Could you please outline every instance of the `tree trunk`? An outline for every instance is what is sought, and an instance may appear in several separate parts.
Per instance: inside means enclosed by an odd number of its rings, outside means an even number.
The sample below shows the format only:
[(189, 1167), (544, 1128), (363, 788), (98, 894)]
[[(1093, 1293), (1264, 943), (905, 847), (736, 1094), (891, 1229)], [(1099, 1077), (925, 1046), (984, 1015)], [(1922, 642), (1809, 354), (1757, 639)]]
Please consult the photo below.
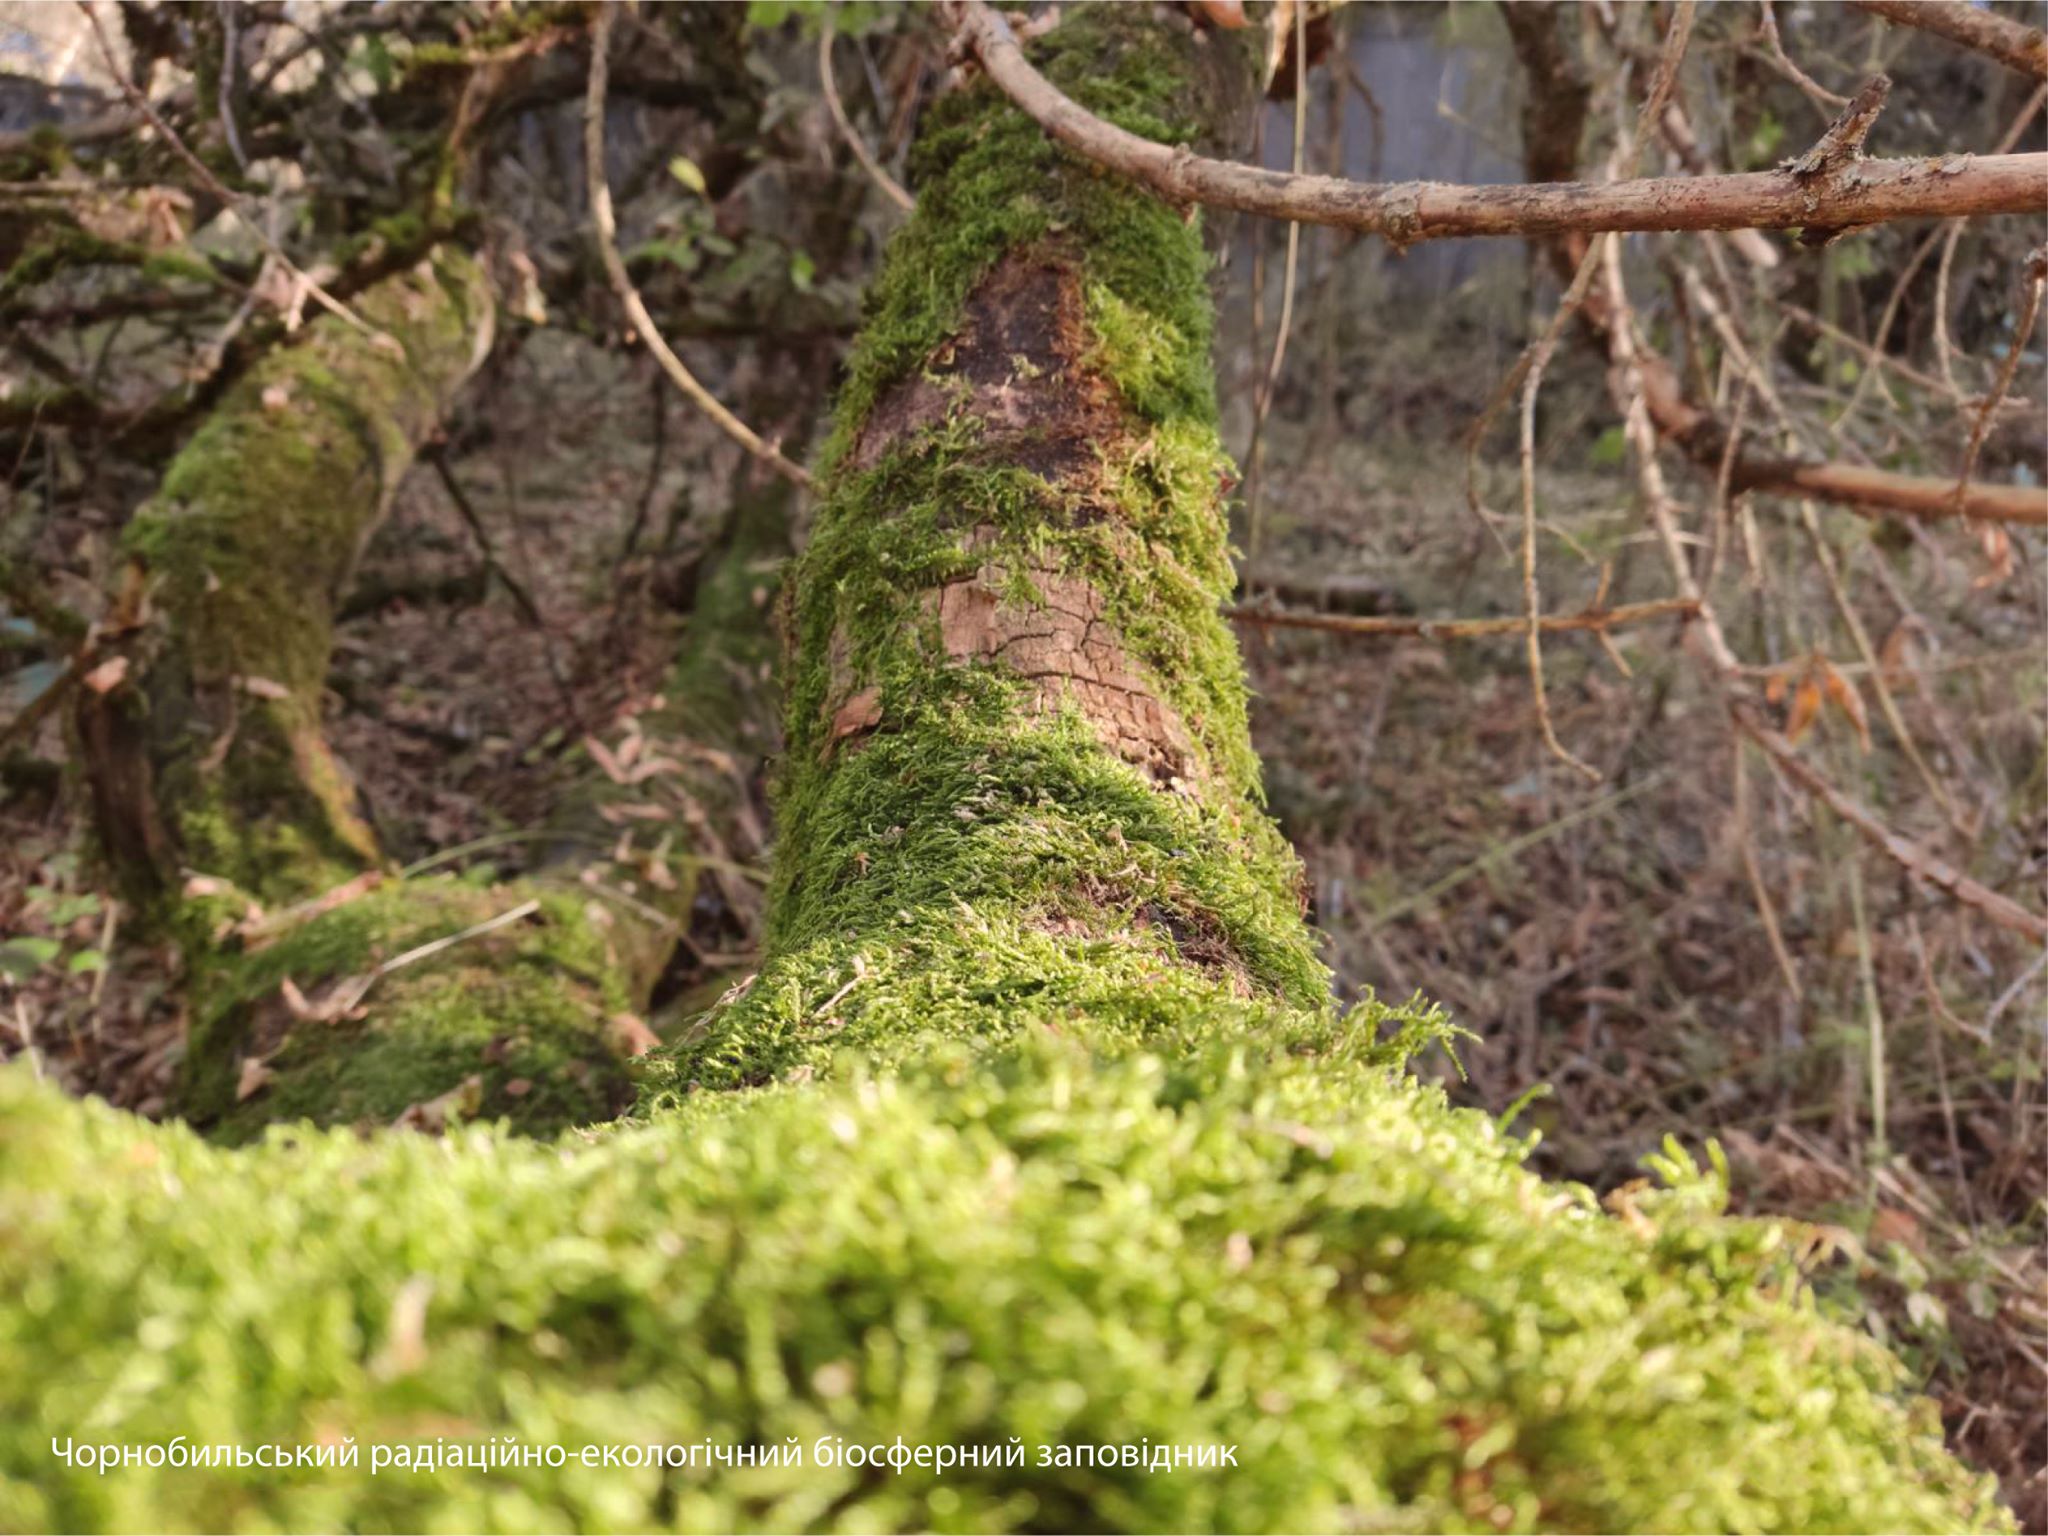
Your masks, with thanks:
[[(763, 668), (772, 630), (764, 607), (789, 530), (789, 497), (774, 489), (744, 497), (726, 549), (714, 558), (654, 734), (689, 742), (697, 755), (638, 763), (616, 779), (598, 770), (558, 823), (557, 843), (533, 878), (482, 885), (452, 876), (392, 880), (344, 767), (330, 754), (319, 723), (334, 611), (413, 456), (490, 345), (492, 310), (481, 272), (468, 257), (448, 253), (363, 295), (358, 311), (391, 341), (327, 317), (235, 388), (179, 457), (125, 536), (130, 561), (115, 608), (129, 626), (122, 684), (84, 697), (77, 720), (102, 847), (133, 901), (180, 939), (188, 962), (191, 1032), (174, 1107), (218, 1138), (239, 1141), (275, 1120), (382, 1123), (488, 1113), (541, 1133), (612, 1117), (632, 1099), (625, 1061), (649, 1042), (637, 1019), (690, 912), (705, 854), (732, 863), (715, 829), (733, 801), (738, 734), (774, 693), (736, 688), (728, 667)], [(672, 813), (675, 836), (640, 846), (601, 810), (624, 801)], [(714, 874), (733, 901), (750, 894), (730, 868)]]
[[(1199, 222), (1058, 152), (1025, 120), (981, 91), (942, 102), (922, 140), (919, 209), (879, 283), (826, 456), (823, 504), (793, 587), (789, 734), (768, 962), (750, 990), (700, 1023), (679, 1065), (686, 1079), (724, 1087), (823, 1070), (839, 1049), (903, 1050), (913, 1030), (993, 1039), (1086, 1015), (1089, 1030), (1139, 1038), (1158, 1020), (1210, 1010), (1324, 1006), (1328, 984), (1302, 917), (1297, 862), (1262, 810), (1238, 653), (1217, 609), (1233, 587), (1224, 508), (1231, 470), (1217, 437), (1209, 357), (1211, 308)], [(1233, 43), (1129, 9), (1071, 13), (1039, 46), (1050, 65), (1139, 129), (1184, 142), (1211, 141), (1252, 99), (1250, 64)]]
[(418, 447), (491, 344), (492, 302), (480, 269), (466, 257), (446, 253), (365, 293), (356, 306), (369, 333), (328, 317), (313, 323), (302, 345), (280, 348), (235, 387), (172, 464), (156, 497), (134, 515), (123, 538), (129, 562), (111, 622), (127, 632), (125, 682), (104, 692), (88, 692), (77, 716), (98, 828), (117, 877), (136, 905), (157, 909), (192, 871), (226, 881), (264, 902), (308, 897), (375, 864), (376, 847), (349, 780), (327, 749), (319, 721), (335, 608)]

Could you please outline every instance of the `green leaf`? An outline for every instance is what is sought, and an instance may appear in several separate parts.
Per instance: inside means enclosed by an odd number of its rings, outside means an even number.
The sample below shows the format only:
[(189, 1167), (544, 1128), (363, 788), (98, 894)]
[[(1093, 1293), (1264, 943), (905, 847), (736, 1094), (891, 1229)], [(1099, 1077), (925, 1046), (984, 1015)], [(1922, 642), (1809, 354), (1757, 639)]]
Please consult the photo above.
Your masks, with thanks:
[(670, 160), (668, 168), (672, 176), (685, 187), (700, 196), (708, 196), (707, 185), (701, 169), (688, 157), (679, 155)]
[(23, 936), (0, 942), (0, 971), (17, 979), (24, 979), (43, 967), (59, 953), (61, 946), (56, 940), (41, 937)]
[(104, 972), (108, 966), (108, 960), (104, 953), (94, 948), (84, 948), (73, 954), (68, 961), (66, 968), (69, 974), (76, 975)]
[(1626, 437), (1624, 429), (1619, 426), (1611, 426), (1601, 433), (1589, 452), (1589, 464), (1605, 467), (1621, 464), (1626, 458)]

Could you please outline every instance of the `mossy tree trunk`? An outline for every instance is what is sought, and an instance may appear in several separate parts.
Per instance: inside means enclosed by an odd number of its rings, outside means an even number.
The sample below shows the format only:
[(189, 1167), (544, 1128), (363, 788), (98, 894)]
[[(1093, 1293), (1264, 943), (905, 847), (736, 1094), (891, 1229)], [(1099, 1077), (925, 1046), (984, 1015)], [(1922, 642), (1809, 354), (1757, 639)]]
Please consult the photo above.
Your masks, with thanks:
[(128, 672), (120, 686), (86, 696), (77, 716), (97, 824), (116, 876), (137, 905), (155, 910), (198, 871), (269, 902), (309, 896), (375, 863), (376, 849), (348, 778), (327, 749), (319, 721), (335, 608), (417, 449), (491, 344), (492, 302), (481, 272), (469, 258), (445, 254), (366, 293), (358, 303), (364, 330), (327, 318), (310, 327), (303, 344), (279, 349), (239, 384), (174, 460), (157, 495), (134, 515), (123, 537), (128, 562), (114, 610)]
[[(1072, 1018), (1113, 1037), (1217, 1010), (1323, 1006), (1328, 984), (1302, 916), (1297, 861), (1262, 811), (1239, 656), (1217, 609), (1232, 585), (1224, 508), (1231, 468), (1218, 440), (1209, 353), (1213, 305), (1199, 219), (1063, 154), (994, 93), (977, 89), (935, 107), (918, 148), (919, 205), (879, 281), (826, 453), (823, 504), (791, 593), (795, 647), (769, 962), (752, 988), (701, 1022), (680, 1058), (681, 1077), (708, 1087), (814, 1074), (845, 1046), (890, 1051), (934, 1031), (982, 1038)], [(1248, 49), (1148, 6), (1073, 10), (1035, 48), (1049, 74), (1095, 110), (1157, 139), (1211, 144), (1241, 121), (1254, 93)]]
[[(647, 1039), (625, 1016), (643, 1005), (690, 908), (699, 838), (684, 818), (681, 849), (635, 850), (593, 884), (562, 870), (493, 885), (448, 876), (394, 881), (344, 767), (330, 754), (320, 724), (334, 612), (414, 455), (491, 345), (492, 296), (472, 258), (448, 250), (358, 300), (365, 329), (324, 318), (238, 384), (173, 463), (158, 494), (131, 521), (116, 612), (127, 671), (117, 687), (85, 694), (76, 719), (103, 849), (134, 904), (184, 945), (193, 1028), (175, 1107), (216, 1134), (236, 1140), (272, 1120), (389, 1121), (419, 1106), (430, 1124), (455, 1112), (503, 1114), (539, 1131), (610, 1117), (631, 1098), (624, 1059)], [(608, 781), (579, 802), (678, 800), (685, 810), (726, 793), (721, 748), (738, 712), (704, 708), (701, 671), (731, 659), (755, 666), (771, 632), (759, 602), (773, 575), (756, 569), (787, 540), (788, 500), (776, 494), (748, 507), (711, 571), (662, 724), (701, 745), (706, 760), (657, 765), (677, 782)], [(462, 933), (463, 941), (409, 960), (418, 949)]]

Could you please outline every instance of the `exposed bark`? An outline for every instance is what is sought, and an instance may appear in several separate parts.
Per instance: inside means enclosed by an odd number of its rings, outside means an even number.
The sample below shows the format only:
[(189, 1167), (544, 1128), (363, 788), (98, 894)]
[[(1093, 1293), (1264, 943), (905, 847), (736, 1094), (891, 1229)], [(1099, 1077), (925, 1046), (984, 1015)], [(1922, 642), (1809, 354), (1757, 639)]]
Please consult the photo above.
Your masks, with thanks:
[(1902, 219), (2048, 211), (2048, 153), (1854, 161), (1823, 176), (1803, 176), (1791, 170), (1609, 183), (1466, 187), (1424, 182), (1372, 185), (1326, 176), (1296, 175), (1214, 160), (1128, 132), (1077, 105), (1030, 66), (1003, 18), (978, 0), (965, 0), (966, 36), (992, 79), (1055, 138), (1094, 161), (1136, 179), (1175, 203), (1204, 205), (1378, 234), (1398, 246), (1445, 237), (1762, 228), (1840, 229)]
[(1575, 9), (1550, 0), (1510, 0), (1498, 7), (1528, 81), (1521, 116), (1524, 168), (1529, 181), (1536, 183), (1569, 182), (1577, 175), (1580, 144), (1593, 91), (1583, 64), (1562, 33), (1562, 20)]

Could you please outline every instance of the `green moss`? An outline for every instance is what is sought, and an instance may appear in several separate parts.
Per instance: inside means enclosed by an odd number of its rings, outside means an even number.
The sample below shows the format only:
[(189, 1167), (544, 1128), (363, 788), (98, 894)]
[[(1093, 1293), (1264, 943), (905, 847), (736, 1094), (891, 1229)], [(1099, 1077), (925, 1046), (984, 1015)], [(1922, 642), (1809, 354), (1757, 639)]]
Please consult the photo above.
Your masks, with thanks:
[[(1107, 1051), (1044, 1031), (995, 1054), (938, 1043), (888, 1074), (746, 1095), (702, 1095), (649, 1123), (554, 1147), (469, 1129), (443, 1140), (292, 1131), (238, 1153), (57, 1095), (14, 1069), (0, 1083), (0, 1524), (15, 1529), (794, 1529), (2007, 1530), (1989, 1487), (1944, 1455), (1931, 1405), (1902, 1402), (1896, 1361), (1818, 1314), (1793, 1264), (1794, 1228), (1720, 1217), (1721, 1181), (1670, 1159), (1671, 1189), (1635, 1196), (1628, 1223), (1520, 1169), (1521, 1146), (1390, 1067), (1362, 1030), (1327, 1023), (1281, 1034), (1208, 1016), (1144, 1052)], [(50, 1443), (162, 1444), (181, 1434), (197, 1445), (353, 1445), (355, 1469), (67, 1469)], [(1021, 1465), (878, 1472), (810, 1464), (816, 1442), (889, 1445), (1021, 1446)], [(694, 1444), (802, 1449), (796, 1467), (583, 1467), (581, 1447)], [(373, 1446), (446, 1440), (458, 1448), (565, 1446), (567, 1465), (367, 1472)], [(1051, 1465), (1055, 1446), (1231, 1445), (1235, 1465), (1174, 1470)]]
[[(1241, 660), (1217, 610), (1233, 584), (1220, 494), (1230, 466), (1216, 437), (1206, 267), (1199, 228), (1147, 195), (1066, 155), (985, 87), (942, 102), (920, 134), (918, 212), (893, 245), (842, 395), (823, 502), (793, 584), (794, 663), (768, 962), (754, 990), (701, 1022), (675, 1064), (680, 1079), (731, 1085), (826, 1068), (842, 1046), (891, 1053), (919, 1031), (995, 1040), (1083, 1013), (1135, 1040), (1177, 1011), (1239, 1010), (1255, 999), (1319, 1007), (1328, 983), (1300, 917), (1297, 862), (1261, 811), (1258, 766), (1249, 744)], [(1106, 379), (1126, 420), (1090, 469), (1054, 481), (991, 459), (965, 390), (952, 416), (856, 470), (845, 457), (880, 394), (939, 355), (979, 278), (1010, 253), (1077, 271), (1088, 330), (1078, 363)], [(1040, 718), (1012, 673), (947, 658), (931, 592), (987, 565), (1004, 574), (1012, 601), (1037, 602), (1034, 571), (1078, 577), (1096, 591), (1129, 663), (1192, 738), (1191, 779), (1169, 793), (1118, 760), (1079, 717)], [(1094, 109), (1155, 138), (1196, 138), (1203, 124), (1185, 116), (1203, 67), (1192, 36), (1125, 7), (1071, 10), (1039, 48), (1046, 71)], [(872, 736), (838, 746), (832, 713), (854, 691), (872, 688), (880, 718)]]
[[(1208, 355), (1212, 318), (1199, 225), (1063, 150), (984, 82), (936, 102), (921, 127), (910, 170), (920, 198), (917, 213), (896, 236), (868, 301), (866, 318), (838, 404), (837, 428), (823, 455), (828, 469), (843, 456), (874, 403), (890, 384), (915, 373), (956, 329), (969, 292), (1005, 253), (1053, 237), (1078, 254), (1092, 289), (1123, 305), (1157, 333), (1173, 333), (1173, 361), (1159, 372), (1160, 389), (1132, 402), (1154, 420), (1176, 411), (1213, 418)], [(1036, 63), (1055, 84), (1095, 113), (1133, 132), (1168, 143), (1202, 139), (1205, 125), (1191, 111), (1217, 61), (1202, 59), (1193, 37), (1155, 26), (1140, 7), (1096, 6), (1070, 9), (1053, 32), (1032, 45)]]
[(75, 227), (51, 225), (36, 236), (0, 277), (0, 303), (6, 303), (69, 269), (91, 266), (141, 266), (150, 255), (144, 247), (97, 237)]
[[(490, 889), (442, 878), (386, 885), (291, 930), (279, 941), (249, 954), (220, 948), (204, 951), (192, 984), (193, 1029), (176, 1108), (221, 1142), (247, 1141), (269, 1123), (305, 1119), (321, 1124), (388, 1124), (403, 1112), (479, 1078), (478, 1111), (539, 1135), (610, 1118), (631, 1094), (623, 1064), (609, 1040), (607, 1020), (629, 1004), (620, 989), (605, 916), (590, 909), (586, 892), (513, 883)], [(281, 993), (286, 980), (315, 1002), (415, 948), (477, 927), (529, 899), (541, 903), (535, 914), (376, 977), (363, 999), (360, 1018), (297, 1019)], [(261, 1089), (238, 1099), (243, 1061), (252, 1055), (268, 1068)], [(212, 915), (203, 904), (190, 915), (201, 921)]]
[[(1449, 1030), (1433, 1011), (1333, 1008), (1296, 900), (1294, 862), (1259, 809), (1236, 658), (1213, 610), (1227, 580), (1198, 238), (1168, 210), (1060, 156), (983, 89), (943, 103), (924, 142), (921, 207), (886, 274), (842, 410), (835, 470), (790, 598), (798, 648), (768, 960), (645, 1074), (638, 1120), (545, 1145), (466, 1127), (444, 1141), (289, 1129), (235, 1153), (0, 1078), (0, 1360), (0, 1526), (59, 1527), (1636, 1530), (2006, 1529), (1987, 1482), (1954, 1463), (1892, 1356), (1820, 1314), (1794, 1260), (1803, 1235), (1782, 1223), (1728, 1220), (1722, 1179), (1668, 1150), (1662, 1192), (1625, 1192), (1616, 1214), (1522, 1169), (1526, 1147), (1400, 1069)], [(1023, 248), (1081, 266), (1091, 364), (1116, 387), (1128, 419), (1091, 472), (1060, 486), (980, 457), (980, 425), (962, 414), (856, 474), (843, 456), (882, 387), (928, 365), (988, 263)], [(1094, 583), (1128, 652), (1195, 739), (1196, 782), (1162, 787), (1111, 754), (1077, 713), (1033, 709), (1030, 684), (998, 666), (949, 662), (923, 594), (988, 562), (1022, 601), (1045, 566)], [(1062, 84), (1130, 126), (1171, 137), (1200, 65), (1148, 6), (1076, 10), (1034, 48)], [(181, 1434), (204, 1445), (426, 1442), (565, 1449), (564, 1464), (404, 1471), (64, 1467), (48, 1442), (159, 1443)], [(359, 971), (390, 945), (397, 891), (333, 913), (209, 978), (207, 1031), (254, 1030), (284, 974)], [(461, 1056), (485, 975), (566, 973), (571, 999), (589, 995), (598, 936), (557, 909), (567, 953), (458, 946), (414, 978)], [(812, 1463), (817, 1442), (890, 1445), (1019, 1446), (1020, 1462), (895, 1472)], [(584, 1465), (580, 1447), (704, 1444), (801, 1451), (793, 1466)], [(1229, 1464), (1167, 1470), (1054, 1456), (1054, 1447), (1230, 1445)], [(310, 1071), (324, 1109), (373, 1028), (338, 1053), (302, 1022), (273, 1061)], [(880, 721), (838, 741), (825, 713), (855, 683), (876, 689)], [(425, 895), (453, 925), (482, 897), (448, 884)]]

